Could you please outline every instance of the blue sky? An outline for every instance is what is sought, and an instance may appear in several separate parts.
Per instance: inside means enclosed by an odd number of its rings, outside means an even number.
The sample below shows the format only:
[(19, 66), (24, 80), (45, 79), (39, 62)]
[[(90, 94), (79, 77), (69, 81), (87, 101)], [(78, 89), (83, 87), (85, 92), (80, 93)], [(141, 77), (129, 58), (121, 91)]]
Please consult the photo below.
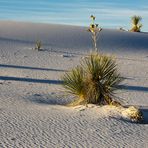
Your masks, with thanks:
[(52, 23), (76, 25), (84, 26), (88, 26), (90, 22), (89, 16), (92, 14), (96, 16), (96, 23), (100, 24), (102, 27), (109, 28), (114, 28), (123, 27), (127, 29), (131, 28), (130, 27), (130, 17), (134, 15), (138, 15), (142, 16), (143, 20), (142, 19), (143, 27), (143, 31), (148, 31), (148, 0), (123, 0), (125, 1), (117, 0), (63, 0), (0, 0), (0, 19), (7, 20), (29, 21), (33, 22)]

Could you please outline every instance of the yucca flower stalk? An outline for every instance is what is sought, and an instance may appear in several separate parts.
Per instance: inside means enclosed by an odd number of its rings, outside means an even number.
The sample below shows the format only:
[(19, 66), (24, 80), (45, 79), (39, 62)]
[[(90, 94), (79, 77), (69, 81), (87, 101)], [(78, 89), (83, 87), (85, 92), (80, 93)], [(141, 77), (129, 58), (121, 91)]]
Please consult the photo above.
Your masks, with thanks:
[(142, 24), (140, 24), (140, 21), (143, 19), (139, 16), (135, 16), (137, 15), (131, 17), (132, 24), (132, 27), (130, 31), (135, 32), (140, 32), (141, 30)]
[(92, 19), (92, 23), (90, 25), (88, 30), (91, 34), (91, 36), (92, 38), (94, 51), (98, 52), (97, 45), (97, 41), (98, 33), (102, 31), (102, 28), (97, 26), (100, 26), (97, 24), (95, 24), (95, 21), (96, 17), (92, 15), (89, 17)]
[(90, 55), (86, 57), (82, 60), (80, 65), (65, 74), (62, 79), (64, 87), (68, 90), (68, 93), (73, 94), (77, 99), (70, 105), (77, 105), (90, 103), (97, 104), (112, 104), (114, 100), (113, 98), (114, 96), (114, 92), (117, 88), (118, 90), (118, 85), (122, 80), (121, 76), (120, 75), (117, 70), (117, 66), (115, 61), (112, 57), (104, 56), (106, 55), (101, 55), (95, 52)]

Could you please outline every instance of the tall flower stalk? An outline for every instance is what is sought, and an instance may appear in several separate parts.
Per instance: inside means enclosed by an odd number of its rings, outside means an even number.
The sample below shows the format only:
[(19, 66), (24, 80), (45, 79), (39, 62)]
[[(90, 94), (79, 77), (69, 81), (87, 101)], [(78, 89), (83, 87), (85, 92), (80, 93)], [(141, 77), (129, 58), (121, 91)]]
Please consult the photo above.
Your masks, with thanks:
[(98, 52), (97, 44), (97, 40), (99, 32), (103, 31), (102, 30), (101, 26), (100, 28), (98, 24), (95, 24), (95, 21), (96, 17), (92, 15), (89, 17), (92, 19), (92, 23), (90, 25), (88, 30), (91, 34), (92, 39), (93, 43), (93, 47), (95, 52)]

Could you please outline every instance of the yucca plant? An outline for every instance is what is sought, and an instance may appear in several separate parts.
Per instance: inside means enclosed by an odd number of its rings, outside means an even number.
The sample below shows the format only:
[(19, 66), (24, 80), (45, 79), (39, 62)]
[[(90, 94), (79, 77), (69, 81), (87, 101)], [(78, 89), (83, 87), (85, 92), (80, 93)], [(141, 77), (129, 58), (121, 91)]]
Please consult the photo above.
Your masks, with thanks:
[(88, 56), (82, 60), (80, 65), (72, 70), (72, 71), (66, 73), (62, 78), (64, 87), (68, 90), (68, 92), (74, 95), (77, 99), (69, 105), (75, 105), (91, 103), (96, 104), (111, 104), (114, 100), (113, 98), (115, 89), (118, 89), (118, 85), (122, 80), (121, 76), (120, 75), (117, 71), (117, 66), (115, 60), (114, 61), (112, 57), (109, 57), (104, 55), (100, 55), (97, 53), (92, 53), (92, 54)]
[(140, 21), (143, 19), (139, 16), (138, 16), (134, 15), (136, 16), (131, 17), (132, 25), (132, 27), (130, 31), (135, 32), (140, 32), (141, 30), (142, 24), (140, 24)]
[(38, 51), (40, 50), (42, 46), (42, 42), (39, 40), (37, 40), (35, 44), (35, 50), (39, 50)]
[(102, 31), (102, 28), (98, 26), (100, 25), (96, 24), (95, 25), (95, 21), (96, 17), (92, 15), (89, 17), (92, 19), (92, 23), (90, 25), (88, 30), (91, 34), (91, 36), (92, 38), (94, 51), (98, 52), (96, 51), (98, 51), (97, 44), (98, 33)]

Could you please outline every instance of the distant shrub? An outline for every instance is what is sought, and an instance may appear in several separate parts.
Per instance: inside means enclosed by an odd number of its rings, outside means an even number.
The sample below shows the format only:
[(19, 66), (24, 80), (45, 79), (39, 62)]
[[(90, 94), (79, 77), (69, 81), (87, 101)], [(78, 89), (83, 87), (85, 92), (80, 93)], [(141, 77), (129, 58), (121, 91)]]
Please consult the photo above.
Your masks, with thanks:
[(37, 51), (41, 50), (42, 44), (42, 42), (38, 40), (37, 40), (35, 44), (35, 50), (39, 50)]
[(62, 78), (63, 82), (63, 86), (68, 90), (67, 92), (74, 95), (76, 98), (76, 100), (68, 105), (72, 106), (89, 103), (96, 104), (116, 104), (120, 105), (120, 103), (119, 103), (113, 99), (115, 90), (118, 89), (118, 84), (123, 80), (117, 70), (117, 66), (115, 60), (111, 57), (110, 57), (96, 53), (92, 53), (92, 54), (88, 56), (83, 59), (82, 60), (80, 65), (73, 69), (69, 72), (65, 73), (63, 77)]
[(97, 41), (98, 33), (102, 31), (102, 28), (98, 26), (100, 25), (96, 24), (95, 25), (95, 21), (96, 17), (92, 15), (91, 14), (92, 23), (90, 25), (88, 30), (91, 34), (91, 36), (92, 38), (94, 51), (98, 52), (96, 51), (98, 51), (97, 46)]
[(138, 16), (134, 15), (136, 16), (132, 16), (131, 19), (132, 23), (132, 27), (130, 31), (133, 32), (140, 32), (141, 30), (142, 24), (140, 24), (140, 22), (142, 19), (142, 17)]

